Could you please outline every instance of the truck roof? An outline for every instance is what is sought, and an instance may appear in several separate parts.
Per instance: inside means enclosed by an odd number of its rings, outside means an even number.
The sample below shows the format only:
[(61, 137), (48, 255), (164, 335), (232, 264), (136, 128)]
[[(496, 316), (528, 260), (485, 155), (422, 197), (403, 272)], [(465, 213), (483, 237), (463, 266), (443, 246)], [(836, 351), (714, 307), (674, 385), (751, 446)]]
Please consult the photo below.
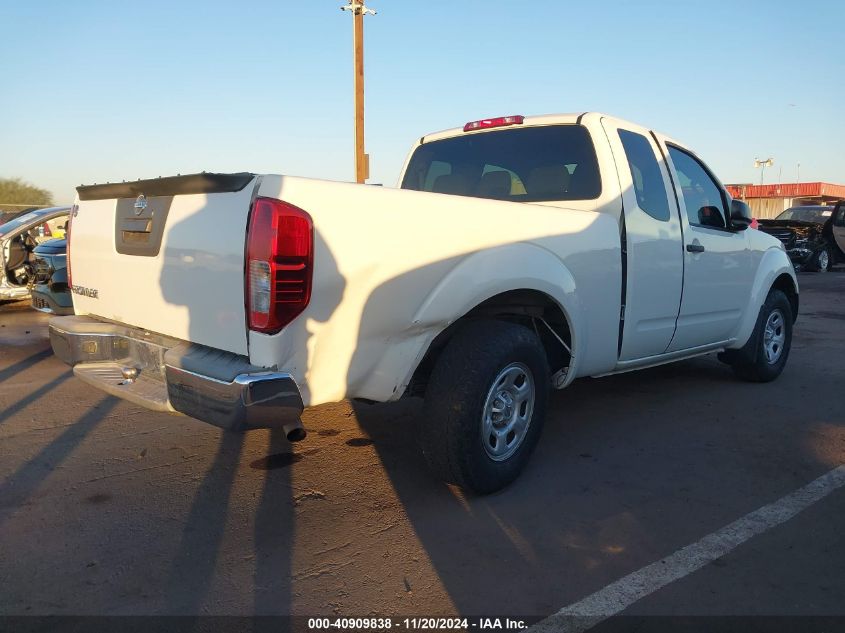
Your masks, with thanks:
[[(599, 112), (580, 112), (576, 113), (566, 113), (524, 116), (523, 126), (531, 126), (580, 123), (585, 119), (599, 120), (603, 118), (611, 120), (616, 124), (622, 126), (629, 126), (633, 128), (642, 128), (642, 126), (626, 120)], [(463, 127), (456, 127), (424, 135), (419, 139), (419, 144), (467, 134), (485, 133), (489, 129), (482, 129), (477, 131), (465, 132)], [(673, 139), (668, 139), (680, 145), (684, 146)]]

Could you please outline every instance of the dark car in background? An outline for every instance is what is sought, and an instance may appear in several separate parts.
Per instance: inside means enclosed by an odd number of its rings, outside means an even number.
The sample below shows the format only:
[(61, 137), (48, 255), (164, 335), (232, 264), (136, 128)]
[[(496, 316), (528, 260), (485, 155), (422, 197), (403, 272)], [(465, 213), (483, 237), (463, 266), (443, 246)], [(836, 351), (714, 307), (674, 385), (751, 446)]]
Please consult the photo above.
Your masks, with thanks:
[(55, 315), (68, 315), (73, 314), (73, 304), (68, 282), (66, 248), (66, 238), (60, 238), (47, 241), (42, 243), (34, 249), (34, 272), (30, 285), (32, 307), (37, 310)]
[(838, 240), (836, 228), (842, 227), (844, 209), (841, 209), (841, 203), (835, 207), (829, 206), (798, 206), (787, 209), (775, 218), (768, 220), (759, 220), (759, 229), (779, 239), (784, 245), (796, 269), (825, 272), (836, 263), (845, 261), (845, 236)]

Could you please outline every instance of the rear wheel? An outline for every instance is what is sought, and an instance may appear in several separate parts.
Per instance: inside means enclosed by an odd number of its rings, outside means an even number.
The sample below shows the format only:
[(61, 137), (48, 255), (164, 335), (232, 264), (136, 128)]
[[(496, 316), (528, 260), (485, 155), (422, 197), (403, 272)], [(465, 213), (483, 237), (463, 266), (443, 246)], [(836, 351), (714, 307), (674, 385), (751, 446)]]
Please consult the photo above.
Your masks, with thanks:
[(755, 329), (746, 347), (729, 356), (728, 361), (737, 375), (746, 380), (757, 382), (765, 382), (772, 381), (780, 375), (787, 361), (791, 346), (793, 318), (789, 301), (783, 291), (772, 289), (769, 294), (760, 311)]
[(499, 490), (513, 481), (525, 466), (541, 433), (548, 394), (549, 370), (544, 349), (536, 333), (520, 325), (497, 321), (480, 321), (466, 326), (454, 336), (440, 356), (430, 378), (426, 392), (423, 422), (420, 429), (420, 445), (430, 468), (438, 478), (481, 494)]

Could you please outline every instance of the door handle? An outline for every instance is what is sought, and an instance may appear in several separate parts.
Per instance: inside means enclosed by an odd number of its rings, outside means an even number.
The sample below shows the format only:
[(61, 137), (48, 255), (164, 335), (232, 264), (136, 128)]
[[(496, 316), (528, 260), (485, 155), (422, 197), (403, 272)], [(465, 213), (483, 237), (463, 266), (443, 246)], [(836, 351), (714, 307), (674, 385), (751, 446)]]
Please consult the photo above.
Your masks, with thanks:
[(693, 253), (700, 253), (705, 251), (705, 247), (700, 244), (693, 243), (686, 245), (686, 251)]

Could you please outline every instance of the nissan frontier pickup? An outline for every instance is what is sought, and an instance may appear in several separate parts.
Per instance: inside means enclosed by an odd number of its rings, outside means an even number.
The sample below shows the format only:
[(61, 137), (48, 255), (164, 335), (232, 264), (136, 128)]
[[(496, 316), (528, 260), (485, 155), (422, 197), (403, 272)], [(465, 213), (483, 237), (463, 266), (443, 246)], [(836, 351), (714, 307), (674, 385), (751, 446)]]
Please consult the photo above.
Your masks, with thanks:
[(710, 168), (690, 148), (653, 130), (597, 113), (490, 118), (422, 137), (413, 145), (396, 189), (280, 175), (210, 173), (79, 187), (70, 223), (68, 270), (76, 315), (51, 319), (52, 349), (88, 384), (155, 410), (187, 415), (228, 429), (283, 428), (292, 442), (306, 436), (299, 418), (303, 408), (348, 398), (379, 402), (424, 395), (419, 437), (427, 462), (437, 477), (482, 494), (499, 489), (517, 478), (541, 435), (549, 389), (563, 389), (579, 377), (605, 376), (715, 352), (742, 379), (767, 382), (778, 377), (787, 361), (799, 298), (795, 273), (781, 242), (760, 231), (746, 230), (751, 220), (748, 206), (731, 198)]

